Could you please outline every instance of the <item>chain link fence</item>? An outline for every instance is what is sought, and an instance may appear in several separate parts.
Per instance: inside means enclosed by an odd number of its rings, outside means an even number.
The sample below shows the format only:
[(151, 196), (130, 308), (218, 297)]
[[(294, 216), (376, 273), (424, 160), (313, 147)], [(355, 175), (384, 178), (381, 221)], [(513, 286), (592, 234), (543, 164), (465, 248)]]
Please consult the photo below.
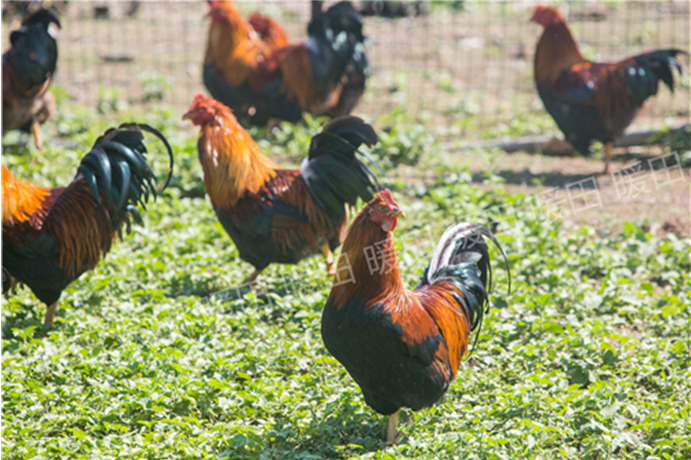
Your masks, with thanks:
[[(368, 53), (372, 69), (365, 94), (355, 113), (374, 117), (398, 109), (440, 132), (469, 139), (504, 135), (519, 124), (534, 124), (527, 130), (536, 134), (557, 132), (554, 124), (549, 121), (536, 92), (532, 77), (533, 53), (542, 28), (528, 21), (537, 1), (458, 1), (396, 2), (387, 4), (387, 15), (408, 14), (397, 18), (370, 16), (364, 17), (364, 31), (371, 41)], [(53, 2), (61, 11), (62, 29), (58, 35), (59, 59), (55, 84), (75, 102), (104, 111), (119, 110), (122, 106), (168, 104), (180, 111), (186, 109), (195, 93), (204, 91), (201, 74), (208, 23), (206, 1), (84, 2)], [(615, 61), (650, 49), (674, 47), (690, 50), (691, 19), (689, 1), (586, 1), (552, 2), (565, 15), (584, 55), (593, 61)], [(658, 97), (652, 98), (634, 124), (641, 129), (689, 123), (690, 83), (687, 58), (681, 57), (685, 70), (674, 96), (662, 84)], [(256, 10), (278, 19), (293, 42), (304, 40), (311, 12), (310, 0), (290, 1), (236, 1), (244, 15)], [(8, 32), (20, 23), (10, 12), (3, 16), (3, 44), (6, 48)], [(3, 1), (4, 11), (19, 5)]]

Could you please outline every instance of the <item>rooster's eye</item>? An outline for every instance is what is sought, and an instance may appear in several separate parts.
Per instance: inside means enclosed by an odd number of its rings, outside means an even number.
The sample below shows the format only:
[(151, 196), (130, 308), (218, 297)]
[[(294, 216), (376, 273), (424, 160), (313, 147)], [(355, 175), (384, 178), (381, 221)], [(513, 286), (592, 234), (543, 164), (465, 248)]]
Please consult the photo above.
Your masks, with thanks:
[(386, 210), (385, 206), (381, 205), (380, 204), (379, 208), (378, 208), (380, 212), (384, 212)]

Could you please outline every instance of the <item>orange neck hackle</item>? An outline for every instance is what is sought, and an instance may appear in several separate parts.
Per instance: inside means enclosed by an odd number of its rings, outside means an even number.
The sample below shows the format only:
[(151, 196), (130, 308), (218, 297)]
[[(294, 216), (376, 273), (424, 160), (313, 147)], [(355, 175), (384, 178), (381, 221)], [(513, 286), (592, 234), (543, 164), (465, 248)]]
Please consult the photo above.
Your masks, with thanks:
[(400, 217), (404, 215), (387, 189), (374, 197), (359, 213), (348, 230), (342, 249), (342, 255), (338, 260), (337, 274), (347, 274), (351, 269), (356, 281), (350, 283), (339, 283), (337, 278), (332, 289), (330, 300), (338, 309), (342, 308), (349, 299), (357, 297), (367, 300), (368, 305), (374, 305), (387, 296), (406, 296), (407, 290), (401, 279), (392, 230), (395, 224), (387, 231), (377, 218), (389, 212), (399, 213)]
[(543, 26), (544, 30), (536, 48), (534, 66), (534, 72), (535, 80), (538, 84), (555, 79), (561, 70), (568, 68), (576, 64), (588, 62), (581, 53), (577, 44), (573, 38), (564, 17), (555, 8), (538, 5), (535, 10), (531, 20)]
[(209, 28), (207, 46), (203, 65), (214, 65), (223, 72), (225, 78), (232, 86), (239, 86), (245, 80), (248, 69), (257, 53), (261, 51), (261, 41), (251, 38), (256, 34), (251, 25), (244, 20), (231, 0), (220, 0), (209, 3), (210, 9), (209, 15), (212, 20)]
[(233, 206), (247, 193), (256, 194), (266, 182), (275, 177), (278, 166), (264, 155), (251, 137), (239, 123), (229, 108), (214, 99), (197, 96), (192, 107), (185, 117), (194, 119), (192, 115), (202, 108), (213, 117), (202, 124), (198, 143), (199, 159), (203, 167), (206, 189), (212, 203), (217, 208)]
[(45, 214), (42, 206), (51, 193), (48, 188), (41, 187), (29, 182), (23, 182), (16, 179), (4, 165), (2, 165), (2, 225), (13, 225), (26, 222), (38, 217), (37, 214)]
[(219, 25), (225, 25), (225, 30), (231, 33), (230, 37), (234, 38), (238, 42), (248, 40), (253, 30), (250, 24), (244, 20), (242, 16), (232, 0), (213, 0), (208, 2), (209, 6), (209, 11), (208, 15), (212, 19), (212, 23)]

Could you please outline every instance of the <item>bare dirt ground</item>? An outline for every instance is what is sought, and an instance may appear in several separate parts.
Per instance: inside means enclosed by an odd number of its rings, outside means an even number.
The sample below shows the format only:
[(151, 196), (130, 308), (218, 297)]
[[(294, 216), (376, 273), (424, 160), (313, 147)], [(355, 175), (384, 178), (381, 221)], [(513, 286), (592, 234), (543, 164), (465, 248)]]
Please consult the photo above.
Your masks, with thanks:
[[(534, 47), (541, 33), (541, 27), (528, 21), (538, 0), (515, 0), (511, 1), (466, 2), (466, 8), (435, 7), (430, 15), (395, 19), (368, 17), (364, 19), (364, 33), (371, 39), (367, 54), (372, 70), (365, 94), (355, 114), (375, 117), (399, 108), (428, 127), (445, 126), (450, 140), (460, 135), (465, 140), (487, 138), (508, 135), (555, 134), (551, 121), (545, 126), (546, 115), (535, 89), (532, 76)], [(134, 15), (125, 14), (131, 2), (100, 0), (96, 2), (70, 1), (60, 18), (62, 27), (58, 34), (59, 60), (55, 86), (64, 89), (75, 103), (104, 110), (125, 105), (147, 107), (169, 104), (181, 113), (188, 108), (193, 95), (204, 90), (202, 83), (202, 66), (209, 22), (206, 2), (193, 0), (168, 2), (157, 0), (142, 2)], [(674, 47), (689, 50), (689, 2), (684, 0), (628, 1), (599, 1), (593, 2), (558, 2), (587, 58), (600, 61), (613, 61), (657, 48)], [(640, 129), (658, 128), (664, 123), (680, 124), (688, 122), (690, 87), (685, 73), (678, 81), (674, 94), (663, 88), (634, 122)], [(311, 8), (310, 0), (237, 0), (238, 7), (245, 16), (256, 10), (277, 19), (286, 30), (292, 42), (304, 41)], [(19, 17), (4, 18), (2, 38), (3, 50), (8, 44), (9, 31), (19, 26)], [(95, 17), (96, 6), (109, 9), (107, 17)], [(682, 66), (688, 67), (688, 58), (682, 58)]]
[[(603, 174), (603, 159), (597, 154), (590, 158), (576, 157), (560, 157), (521, 153), (489, 155), (464, 151), (453, 152), (451, 156), (463, 163), (467, 162), (474, 175), (474, 181), (482, 187), (496, 187), (485, 182), (483, 173), (491, 171), (505, 179), (505, 188), (508, 192), (534, 194), (537, 200), (547, 205), (558, 208), (567, 221), (573, 225), (591, 224), (603, 235), (622, 232), (624, 221), (647, 226), (650, 232), (660, 236), (671, 233), (681, 237), (691, 237), (691, 168), (681, 168), (673, 155), (664, 158), (667, 168), (663, 169), (663, 156), (670, 155), (660, 147), (644, 150), (615, 151), (614, 160), (610, 165), (609, 174)], [(640, 162), (641, 169), (625, 167)], [(656, 171), (650, 168), (651, 162)]]

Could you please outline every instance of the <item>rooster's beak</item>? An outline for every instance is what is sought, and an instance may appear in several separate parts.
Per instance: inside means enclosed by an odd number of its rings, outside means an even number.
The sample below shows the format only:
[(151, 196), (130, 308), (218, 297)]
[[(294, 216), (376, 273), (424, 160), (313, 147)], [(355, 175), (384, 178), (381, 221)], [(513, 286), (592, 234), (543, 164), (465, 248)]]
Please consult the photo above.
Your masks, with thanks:
[(188, 120), (192, 119), (192, 115), (191, 112), (187, 112), (182, 116), (182, 120)]
[(405, 218), (406, 216), (404, 212), (402, 210), (398, 209), (391, 212), (390, 216), (393, 218)]

